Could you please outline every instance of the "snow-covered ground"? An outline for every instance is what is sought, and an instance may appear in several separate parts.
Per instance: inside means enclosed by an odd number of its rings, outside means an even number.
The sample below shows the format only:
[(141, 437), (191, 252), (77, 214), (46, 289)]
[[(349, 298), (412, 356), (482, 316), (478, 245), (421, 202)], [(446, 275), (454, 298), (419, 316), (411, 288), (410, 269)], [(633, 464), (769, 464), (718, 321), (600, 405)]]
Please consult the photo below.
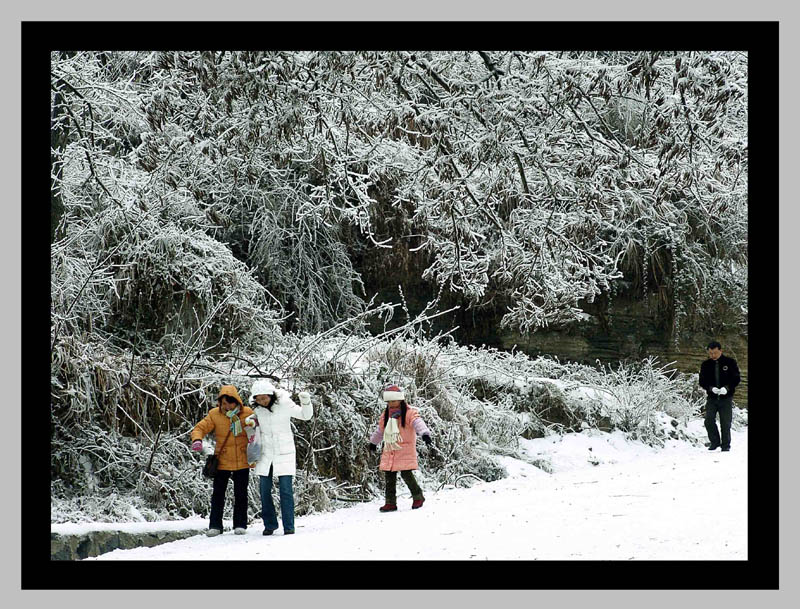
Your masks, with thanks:
[[(551, 474), (522, 460), (502, 457), (510, 476), (499, 481), (426, 493), (426, 503), (421, 510), (410, 510), (411, 500), (403, 482), (398, 479), (399, 511), (379, 514), (380, 501), (296, 519), (296, 534), (285, 539), (280, 529), (271, 537), (263, 537), (260, 522), (250, 526), (245, 536), (236, 536), (229, 530), (214, 539), (200, 535), (150, 548), (119, 550), (86, 560), (335, 560), (394, 559), (493, 560), (514, 559), (537, 560), (747, 560), (747, 432), (734, 430), (731, 452), (709, 451), (682, 441), (671, 441), (661, 450), (625, 440), (620, 433), (588, 432), (521, 441), (527, 459), (547, 461)], [(702, 421), (693, 421), (694, 431), (702, 434)]]

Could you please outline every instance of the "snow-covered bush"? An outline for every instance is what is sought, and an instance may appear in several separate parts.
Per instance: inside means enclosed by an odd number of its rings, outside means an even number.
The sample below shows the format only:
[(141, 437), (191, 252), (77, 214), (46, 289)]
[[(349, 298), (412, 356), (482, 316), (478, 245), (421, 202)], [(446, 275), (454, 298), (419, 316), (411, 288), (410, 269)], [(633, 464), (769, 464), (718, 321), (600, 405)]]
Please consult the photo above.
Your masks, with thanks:
[[(116, 322), (123, 327), (135, 327), (138, 316), (143, 327), (147, 328), (149, 337), (156, 340), (170, 335), (170, 343), (176, 339), (186, 343), (196, 342), (200, 347), (221, 343), (228, 349), (233, 342), (246, 349), (262, 344), (276, 331), (275, 314), (269, 310), (264, 289), (253, 279), (245, 264), (233, 257), (227, 248), (203, 233), (172, 230), (168, 227), (142, 242), (123, 263), (123, 270), (119, 278), (125, 286), (116, 308)], [(195, 335), (208, 336), (205, 340), (196, 340)]]
[(682, 374), (651, 358), (639, 362), (621, 363), (616, 367), (592, 367), (576, 363), (562, 363), (555, 359), (543, 357), (532, 359), (521, 353), (452, 346), (443, 351), (439, 358), (444, 366), (456, 377), (466, 379), (469, 392), (492, 405), (505, 404), (521, 415), (522, 435), (529, 438), (596, 427), (607, 432), (617, 428), (643, 441), (659, 442), (655, 415), (661, 412), (683, 425), (697, 413), (704, 399), (704, 392), (697, 387), (696, 375)]
[(737, 407), (734, 404), (733, 411), (732, 428), (737, 430), (741, 430), (747, 427), (748, 423), (748, 410)]
[(250, 234), (249, 241), (248, 262), (269, 289), (273, 297), (297, 313), (297, 327), (305, 332), (314, 333), (328, 329), (334, 320), (348, 319), (363, 311), (367, 305), (354, 291), (361, 283), (360, 276), (354, 269), (340, 235), (313, 217), (304, 217), (296, 210), (303, 207), (304, 201), (287, 200), (279, 204), (266, 201), (256, 209), (248, 228)]
[(112, 523), (170, 520), (175, 516), (166, 510), (158, 510), (154, 509), (136, 493), (112, 491), (108, 492), (83, 495), (77, 495), (67, 498), (61, 493), (53, 494), (51, 501), (51, 523), (108, 522)]
[(579, 431), (582, 423), (589, 419), (585, 414), (588, 409), (577, 410), (575, 403), (558, 384), (551, 382), (532, 383), (523, 400), (518, 403), (518, 409), (530, 413), (526, 420), (526, 426), (522, 436), (528, 438), (543, 437), (554, 429), (566, 431)]
[(660, 419), (662, 414), (686, 422), (696, 408), (696, 403), (687, 400), (680, 395), (680, 389), (683, 384), (681, 377), (675, 370), (670, 370), (667, 365), (659, 365), (656, 358), (650, 357), (639, 363), (631, 363), (621, 362), (617, 367), (607, 366), (596, 378), (595, 387), (600, 391), (603, 411), (610, 417), (613, 426), (627, 433), (632, 437), (650, 443), (662, 443), (662, 427)]
[[(105, 518), (127, 518), (124, 498), (137, 497), (136, 510), (146, 518), (208, 515), (210, 483), (200, 476), (203, 459), (189, 450), (189, 431), (213, 405), (218, 386), (233, 383), (247, 401), (253, 376), (273, 375), (296, 401), (298, 390), (312, 393), (316, 415), (308, 422), (293, 421), (297, 451), (296, 508), (300, 515), (381, 496), (384, 482), (378, 468), (378, 457), (367, 449), (368, 440), (385, 405), (378, 396), (386, 381), (403, 385), (409, 404), (418, 409), (434, 436), (433, 450), (419, 443), (420, 481), (428, 490), (494, 480), (506, 475), (494, 455), (519, 456), (518, 437), (534, 437), (595, 427), (625, 430), (630, 436), (656, 445), (671, 437), (685, 437), (685, 420), (699, 409), (692, 377), (671, 372), (652, 360), (605, 370), (483, 348), (466, 348), (444, 341), (411, 336), (390, 341), (366, 335), (325, 333), (314, 336), (285, 335), (256, 353), (225, 354), (224, 359), (205, 356), (184, 366), (176, 359), (135, 358), (104, 343), (84, 343), (70, 336), (59, 342), (53, 354), (51, 393), (53, 424), (51, 463), (54, 502), (63, 518), (83, 497), (96, 496), (92, 509), (106, 510)], [(250, 515), (255, 518), (261, 506), (256, 479), (249, 487)]]
[(116, 287), (111, 266), (99, 266), (92, 258), (92, 254), (86, 253), (77, 254), (57, 245), (51, 248), (51, 281), (50, 285), (51, 305), (51, 323), (54, 333), (74, 336), (87, 333), (107, 325), (112, 315), (112, 302), (105, 296)]

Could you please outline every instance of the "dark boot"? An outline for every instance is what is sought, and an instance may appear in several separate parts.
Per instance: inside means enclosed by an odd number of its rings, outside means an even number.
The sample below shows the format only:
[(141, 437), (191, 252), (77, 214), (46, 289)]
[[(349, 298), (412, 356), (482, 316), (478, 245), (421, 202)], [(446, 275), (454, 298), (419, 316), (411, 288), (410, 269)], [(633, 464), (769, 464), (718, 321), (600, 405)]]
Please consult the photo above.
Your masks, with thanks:
[(421, 508), (425, 500), (424, 497), (419, 499), (415, 499), (412, 503), (412, 509), (416, 509)]
[(397, 508), (396, 504), (392, 504), (388, 503), (381, 507), (379, 511), (384, 512), (396, 511), (398, 509)]

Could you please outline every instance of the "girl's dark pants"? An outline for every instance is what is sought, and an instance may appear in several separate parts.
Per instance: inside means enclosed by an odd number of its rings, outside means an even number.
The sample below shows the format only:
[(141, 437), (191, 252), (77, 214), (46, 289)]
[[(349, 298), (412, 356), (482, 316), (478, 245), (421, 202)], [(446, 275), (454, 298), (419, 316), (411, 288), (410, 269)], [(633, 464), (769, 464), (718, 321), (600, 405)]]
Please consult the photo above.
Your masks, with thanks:
[(247, 528), (247, 508), (248, 498), (247, 494), (249, 477), (249, 467), (237, 471), (223, 470), (218, 470), (213, 480), (213, 486), (209, 528), (223, 530), (222, 518), (226, 491), (229, 478), (233, 478), (234, 491), (233, 528)]
[[(422, 491), (415, 479), (412, 470), (406, 470), (400, 472), (402, 478), (410, 490), (414, 500), (418, 500), (423, 499)], [(393, 471), (386, 471), (386, 504), (396, 504), (396, 480), (397, 472)]]

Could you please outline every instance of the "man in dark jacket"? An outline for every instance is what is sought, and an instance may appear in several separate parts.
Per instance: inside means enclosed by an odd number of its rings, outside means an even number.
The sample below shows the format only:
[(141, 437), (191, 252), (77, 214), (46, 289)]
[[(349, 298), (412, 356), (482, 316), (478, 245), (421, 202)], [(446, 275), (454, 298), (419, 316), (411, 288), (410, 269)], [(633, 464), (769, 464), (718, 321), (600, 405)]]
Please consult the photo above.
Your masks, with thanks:
[[(710, 443), (708, 450), (714, 450), (721, 445), (723, 451), (729, 451), (731, 440), (730, 432), (732, 417), (732, 399), (736, 387), (740, 381), (740, 374), (737, 362), (733, 359), (722, 354), (721, 345), (718, 341), (711, 341), (707, 347), (709, 358), (701, 364), (699, 376), (699, 384), (707, 393), (705, 424)], [(716, 423), (716, 416), (718, 412), (720, 419), (721, 435)]]

